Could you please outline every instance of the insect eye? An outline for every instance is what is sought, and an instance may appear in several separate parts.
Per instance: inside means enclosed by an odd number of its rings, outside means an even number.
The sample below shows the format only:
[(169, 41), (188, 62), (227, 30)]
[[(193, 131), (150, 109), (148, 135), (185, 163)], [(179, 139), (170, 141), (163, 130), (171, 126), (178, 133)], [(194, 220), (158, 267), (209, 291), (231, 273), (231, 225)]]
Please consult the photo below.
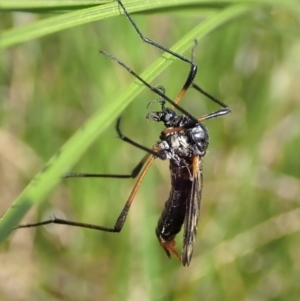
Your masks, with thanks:
[(164, 122), (166, 123), (170, 122), (169, 123), (173, 121), (176, 115), (174, 111), (170, 109), (166, 109), (164, 112)]
[(171, 118), (172, 120), (172, 114), (169, 114), (169, 113), (165, 115), (165, 121), (170, 121)]

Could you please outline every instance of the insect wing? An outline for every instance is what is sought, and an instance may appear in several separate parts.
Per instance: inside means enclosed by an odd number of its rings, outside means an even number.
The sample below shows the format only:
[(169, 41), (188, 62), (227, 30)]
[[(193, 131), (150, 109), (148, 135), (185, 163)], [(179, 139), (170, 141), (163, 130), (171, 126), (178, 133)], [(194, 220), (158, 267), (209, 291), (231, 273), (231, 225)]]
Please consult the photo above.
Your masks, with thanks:
[(193, 175), (193, 182), (188, 200), (186, 206), (186, 212), (184, 224), (183, 247), (181, 258), (183, 266), (189, 266), (192, 256), (195, 239), (197, 231), (197, 227), (200, 213), (200, 206), (202, 187), (202, 165), (201, 158), (197, 157), (194, 157), (194, 161), (193, 168), (197, 169), (192, 171)]

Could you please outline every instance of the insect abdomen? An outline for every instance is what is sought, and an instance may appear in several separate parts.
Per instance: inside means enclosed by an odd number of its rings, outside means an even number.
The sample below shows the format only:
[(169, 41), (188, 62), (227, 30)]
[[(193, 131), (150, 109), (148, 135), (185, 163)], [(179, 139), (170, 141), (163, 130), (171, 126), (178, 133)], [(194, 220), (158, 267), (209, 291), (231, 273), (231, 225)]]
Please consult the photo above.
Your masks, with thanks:
[(156, 230), (156, 234), (160, 243), (170, 258), (170, 252), (172, 252), (178, 259), (179, 257), (175, 248), (175, 244), (174, 237), (179, 233), (184, 222), (185, 215), (186, 211), (186, 203), (188, 199), (190, 192), (192, 183), (187, 167), (178, 167), (171, 166), (171, 176), (172, 188), (168, 200), (166, 201), (164, 209), (158, 223)]

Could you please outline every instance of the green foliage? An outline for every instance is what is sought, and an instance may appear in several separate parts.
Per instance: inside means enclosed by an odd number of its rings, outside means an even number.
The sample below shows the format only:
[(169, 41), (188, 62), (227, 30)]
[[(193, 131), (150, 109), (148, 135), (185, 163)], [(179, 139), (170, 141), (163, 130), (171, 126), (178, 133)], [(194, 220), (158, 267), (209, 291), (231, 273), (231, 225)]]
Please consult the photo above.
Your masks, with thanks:
[[(170, 57), (142, 42), (114, 2), (83, 1), (1, 1), (1, 28), (7, 28), (1, 33), (0, 45), (3, 49), (0, 59), (1, 73), (0, 141), (1, 211), (4, 216), (0, 223), (1, 251), (0, 300), (134, 300), (273, 300), (297, 300), (300, 292), (298, 282), (300, 245), (299, 232), (300, 228), (299, 193), (300, 182), (299, 149), (300, 107), (298, 103), (300, 78), (299, 74), (298, 7), (294, 2), (256, 1), (207, 2), (182, 0), (124, 1), (128, 11), (148, 14), (133, 14), (134, 19), (144, 34), (162, 44), (189, 57), (194, 38), (199, 40), (196, 57), (199, 70), (196, 82), (230, 106), (234, 112), (225, 117), (207, 122), (211, 137), (209, 151), (204, 160), (204, 188), (202, 198), (202, 210), (194, 256), (190, 267), (185, 269), (174, 259), (168, 260), (156, 241), (154, 229), (170, 189), (168, 163), (157, 160), (139, 190), (123, 231), (118, 235), (54, 225), (33, 229), (21, 229), (6, 237), (29, 209), (33, 208), (22, 223), (44, 220), (53, 214), (73, 220), (109, 226), (113, 225), (134, 184), (134, 180), (94, 179), (70, 179), (61, 181), (61, 176), (68, 171), (108, 173), (128, 173), (144, 153), (117, 139), (114, 127), (117, 116), (122, 115), (122, 131), (135, 141), (150, 147), (157, 141), (161, 125), (145, 121), (148, 110), (157, 110), (156, 103), (147, 109), (147, 104), (156, 97), (122, 68), (99, 54), (99, 48), (109, 51), (151, 83), (165, 85), (169, 97), (174, 98), (183, 85), (190, 67)], [(217, 108), (192, 89), (180, 104), (195, 116), (201, 116)], [(6, 280), (13, 278), (21, 284), (17, 290)], [(181, 249), (181, 236), (177, 246)]]

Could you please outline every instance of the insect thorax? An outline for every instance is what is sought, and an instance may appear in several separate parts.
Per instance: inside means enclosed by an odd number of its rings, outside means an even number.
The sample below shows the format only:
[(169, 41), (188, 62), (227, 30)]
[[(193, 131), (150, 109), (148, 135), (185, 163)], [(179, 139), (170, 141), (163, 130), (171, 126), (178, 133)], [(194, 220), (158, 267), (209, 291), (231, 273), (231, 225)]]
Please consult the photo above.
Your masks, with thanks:
[[(163, 108), (163, 110), (158, 112), (153, 111), (147, 114), (147, 118), (150, 118), (157, 122), (163, 122), (166, 128), (160, 135), (160, 141), (154, 147), (162, 151), (167, 159), (174, 160), (178, 164), (182, 163), (182, 161), (191, 161), (188, 159), (197, 156), (204, 156), (209, 143), (209, 136), (208, 131), (202, 123), (198, 122), (197, 123), (184, 115), (177, 115), (175, 111), (169, 108)], [(171, 132), (173, 128), (175, 132)]]

